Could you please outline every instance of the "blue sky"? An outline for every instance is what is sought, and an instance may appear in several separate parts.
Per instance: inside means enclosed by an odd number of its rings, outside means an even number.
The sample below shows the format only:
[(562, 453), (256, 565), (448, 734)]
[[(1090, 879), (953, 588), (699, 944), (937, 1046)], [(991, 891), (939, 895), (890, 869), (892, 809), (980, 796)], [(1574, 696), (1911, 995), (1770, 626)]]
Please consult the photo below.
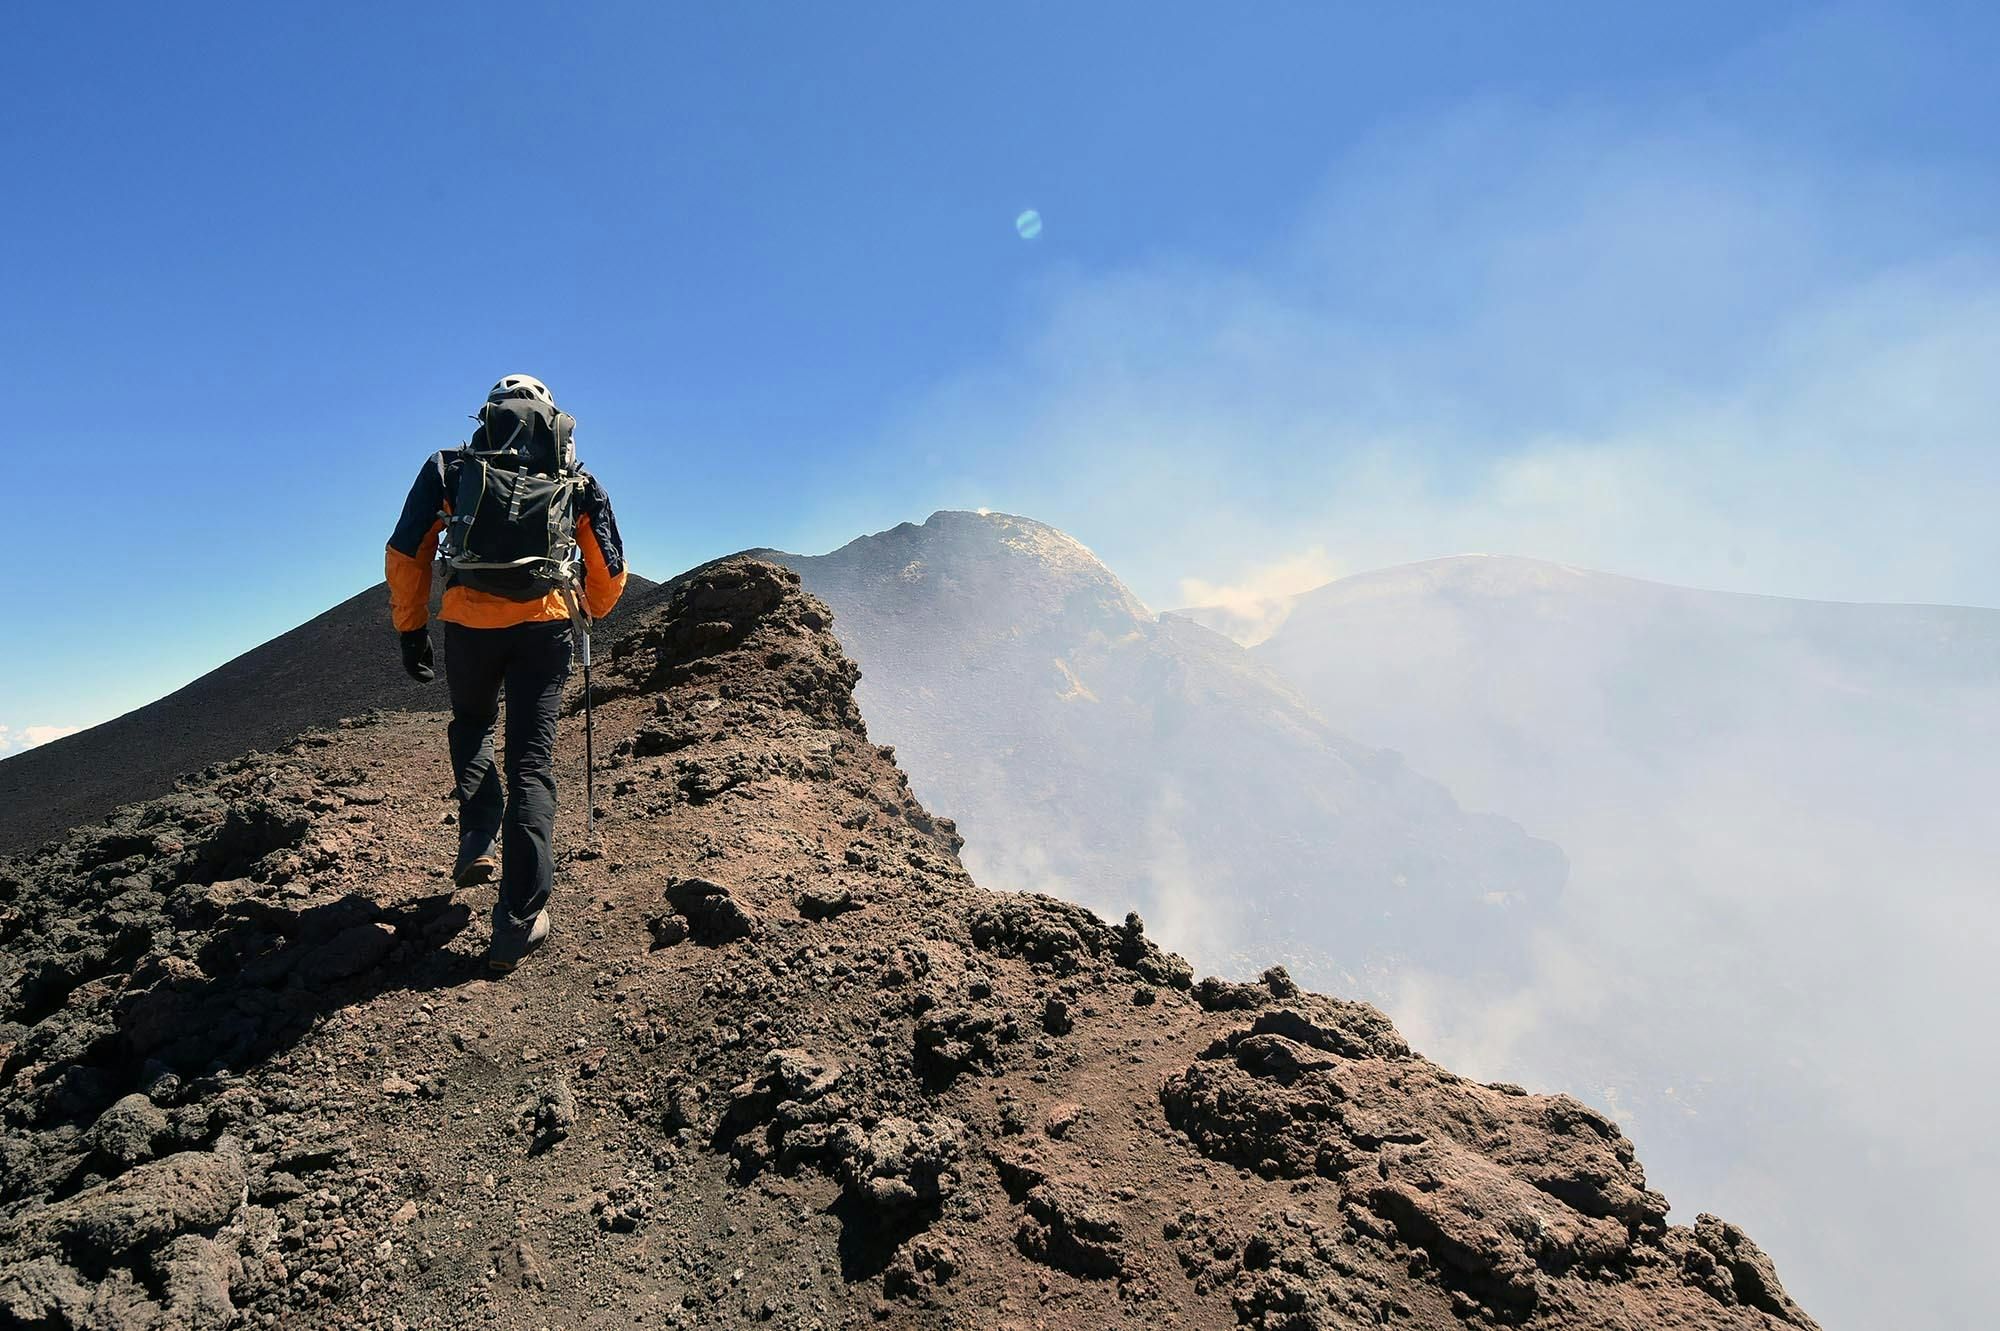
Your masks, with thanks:
[[(657, 576), (749, 544), (815, 551), (941, 507), (989, 506), (1052, 520), (1096, 548), (1150, 604), (1263, 594), (1376, 563), (1495, 548), (1674, 580), (1814, 596), (2000, 603), (1994, 450), (2000, 379), (2000, 114), (1991, 85), (2000, 30), (1981, 6), (1830, 7), (1756, 6), (639, 5), (29, 6), (10, 14), (0, 339), (12, 386), (13, 535), (37, 566), (0, 649), (0, 753), (33, 728), (87, 725), (154, 697), (378, 579), (381, 544), (421, 457), (460, 438), (484, 387), (504, 371), (540, 374), (579, 417), (579, 446), (613, 493), (637, 568)], [(1012, 219), (1033, 206), (1047, 229), (1025, 242)]]

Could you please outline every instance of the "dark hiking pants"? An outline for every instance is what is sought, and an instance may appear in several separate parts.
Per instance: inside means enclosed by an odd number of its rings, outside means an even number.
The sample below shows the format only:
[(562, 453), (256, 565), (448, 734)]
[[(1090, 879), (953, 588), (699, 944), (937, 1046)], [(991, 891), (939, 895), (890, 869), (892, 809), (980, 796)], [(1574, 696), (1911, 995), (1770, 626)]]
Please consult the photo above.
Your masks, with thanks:
[[(496, 924), (527, 925), (548, 902), (554, 875), (553, 835), (556, 804), (554, 753), (561, 693), (571, 667), (571, 632), (568, 623), (548, 620), (489, 630), (445, 624), (445, 665), (452, 710), (448, 733), (458, 801), (461, 858), (476, 856), (500, 840), (501, 872)], [(507, 698), (504, 743), (505, 793), (494, 764), (493, 735), (503, 687)]]

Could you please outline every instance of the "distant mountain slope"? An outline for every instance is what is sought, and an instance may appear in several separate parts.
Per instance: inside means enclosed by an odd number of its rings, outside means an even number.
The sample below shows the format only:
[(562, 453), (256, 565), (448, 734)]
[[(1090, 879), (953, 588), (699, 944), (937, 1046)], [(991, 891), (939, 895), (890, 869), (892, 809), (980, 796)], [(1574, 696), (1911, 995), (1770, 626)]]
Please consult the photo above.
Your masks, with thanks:
[[(1353, 576), (1293, 598), (1274, 634), (1252, 651), (1357, 740), (1393, 745), (1464, 798), (1556, 840), (1571, 857), (1571, 883), (1529, 986), (1506, 998), (1435, 975), (1389, 1000), (1425, 1043), (1489, 1074), (1585, 1088), (1629, 1118), (1670, 1190), (1731, 1210), (1789, 1256), (1793, 1281), (1854, 1325), (1963, 1326), (1987, 1315), (1980, 1254), (2000, 1245), (2000, 1227), (1986, 1201), (2000, 1186), (2000, 1162), (1958, 1143), (1991, 1139), (2000, 1069), (1963, 1051), (1989, 1043), (2000, 1005), (1992, 953), (2000, 916), (2000, 611), (1939, 606), (1840, 604), (1696, 591), (1514, 557), (1457, 557)], [(1883, 1285), (1883, 1269), (1922, 1274), (1918, 1302)]]
[[(171, 790), (175, 777), (256, 748), (270, 749), (308, 727), (329, 725), (376, 708), (434, 708), (444, 705), (442, 633), (434, 633), (441, 679), (426, 689), (404, 675), (390, 625), (386, 584), (377, 584), (301, 625), (241, 655), (165, 697), (94, 727), (0, 761), (0, 852), (24, 850), (75, 825), (102, 816), (117, 805)], [(634, 576), (626, 595), (645, 600), (654, 584)]]
[(837, 614), (843, 643), (864, 668), (860, 696), (876, 733), (896, 746), (921, 795), (957, 820), (968, 839), (967, 859), (988, 883), (1058, 892), (1113, 914), (1137, 907), (1163, 936), (1213, 966), (1248, 957), (1282, 957), (1312, 976), (1363, 985), (1402, 958), (1473, 974), (1512, 974), (1529, 927), (1562, 891), (1562, 854), (1500, 819), (1464, 812), (1445, 789), (1386, 753), (1348, 740), (1233, 642), (1181, 619), (1153, 617), (1085, 547), (1047, 525), (1008, 515), (942, 512), (815, 557), (780, 555)]
[[(70, 1331), (110, 1328), (769, 1328), (785, 1331), (1170, 1327), (1185, 1331), (1815, 1331), (1755, 1242), (1712, 1215), (1672, 1226), (1630, 1143), (1609, 1119), (1572, 1099), (1471, 1082), (1413, 1052), (1378, 1010), (1303, 991), (1278, 969), (1253, 984), (1200, 981), (1131, 920), (1117, 925), (1050, 898), (983, 891), (963, 871), (951, 827), (921, 806), (887, 752), (869, 741), (827, 613), (784, 569), (729, 559), (694, 572), (663, 607), (608, 635), (598, 710), (602, 853), (562, 857), (551, 944), (499, 983), (478, 967), (492, 889), (450, 889), (454, 829), (437, 820), (438, 715), (396, 715), (240, 762), (0, 869), (0, 1325)], [(561, 771), (583, 761), (573, 723), (558, 739)], [(583, 814), (571, 780), (558, 825), (573, 834)]]

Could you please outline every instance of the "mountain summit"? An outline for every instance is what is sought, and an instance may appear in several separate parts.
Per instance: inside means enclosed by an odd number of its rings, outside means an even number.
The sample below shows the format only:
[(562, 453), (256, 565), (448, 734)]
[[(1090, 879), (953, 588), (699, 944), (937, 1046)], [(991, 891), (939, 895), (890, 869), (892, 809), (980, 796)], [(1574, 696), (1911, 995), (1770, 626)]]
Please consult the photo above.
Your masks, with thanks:
[(574, 851), (560, 873), (554, 943), (504, 984), (475, 978), (486, 889), (453, 893), (438, 716), (396, 716), (305, 735), (279, 753), (233, 761), (0, 868), (0, 1115), (0, 1321), (30, 1327), (437, 1326), (998, 1326), (1741, 1328), (1811, 1327), (1748, 1237), (1712, 1216), (1674, 1227), (1616, 1126), (1576, 1101), (1465, 1081), (1413, 1053), (1374, 1008), (1305, 993), (1276, 968), (1251, 984), (1200, 981), (1133, 917), (1115, 926), (1052, 898), (983, 892), (959, 867), (957, 832), (915, 800), (887, 750), (869, 743), (828, 611), (780, 567), (736, 558), (688, 574), (604, 645), (602, 846)]
[(842, 641), (864, 670), (859, 696), (876, 735), (894, 744), (921, 795), (964, 827), (972, 869), (991, 884), (1051, 891), (1116, 915), (1136, 906), (1171, 944), (1198, 951), (1204, 964), (1247, 972), (1280, 958), (1308, 981), (1368, 986), (1404, 961), (1502, 977), (1518, 971), (1530, 929), (1563, 891), (1564, 856), (1507, 821), (1463, 810), (1444, 787), (1408, 767), (1396, 752), (1355, 743), (1237, 643), (1178, 616), (1154, 616), (1078, 541), (1038, 521), (1000, 513), (940, 512), (814, 557), (775, 554), (839, 615)]

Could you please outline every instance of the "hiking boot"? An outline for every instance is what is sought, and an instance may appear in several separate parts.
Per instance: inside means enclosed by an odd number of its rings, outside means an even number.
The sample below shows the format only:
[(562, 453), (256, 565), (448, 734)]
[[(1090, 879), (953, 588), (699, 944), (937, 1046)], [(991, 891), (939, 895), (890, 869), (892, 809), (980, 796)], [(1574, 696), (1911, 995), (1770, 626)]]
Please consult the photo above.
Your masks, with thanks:
[(545, 908), (525, 925), (517, 925), (504, 916), (497, 917), (492, 941), (487, 954), (487, 967), (490, 973), (503, 974), (511, 972), (528, 955), (544, 943), (550, 931), (551, 921), (549, 911)]
[(453, 868), (452, 877), (456, 885), (462, 888), (470, 887), (491, 881), (498, 869), (499, 862), (490, 844), (485, 850), (470, 856), (462, 849)]

